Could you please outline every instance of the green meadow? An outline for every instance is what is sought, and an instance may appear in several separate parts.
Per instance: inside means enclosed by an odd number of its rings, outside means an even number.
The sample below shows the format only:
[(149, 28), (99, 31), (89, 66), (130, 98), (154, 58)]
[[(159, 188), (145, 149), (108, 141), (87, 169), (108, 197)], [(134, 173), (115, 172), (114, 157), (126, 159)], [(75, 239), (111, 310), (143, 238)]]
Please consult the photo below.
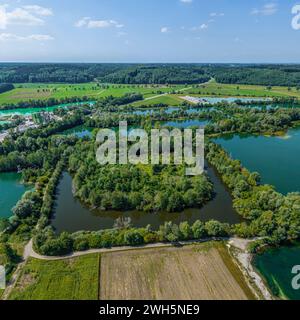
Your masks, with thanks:
[(128, 93), (141, 93), (146, 98), (164, 93), (172, 92), (174, 90), (178, 90), (184, 88), (183, 86), (146, 85), (105, 85), (94, 83), (87, 83), (83, 84), (15, 84), (15, 89), (4, 93), (0, 94), (0, 105), (17, 103), (21, 101), (38, 100), (46, 100), (50, 98), (61, 99), (71, 97), (81, 97), (86, 96), (95, 99), (110, 96), (120, 97)]
[(139, 107), (144, 105), (151, 106), (159, 104), (165, 104), (173, 106), (177, 106), (182, 104), (185, 101), (176, 95), (161, 95), (163, 96), (153, 98), (153, 99), (148, 100), (138, 101), (132, 104), (134, 106)]
[(98, 300), (99, 273), (100, 255), (94, 254), (70, 259), (55, 261), (48, 261), (38, 260), (31, 258), (24, 267), (10, 296), (9, 299), (14, 300)]
[(243, 85), (221, 84), (214, 82), (216, 81), (212, 81), (208, 83), (200, 86), (186, 91), (185, 94), (189, 94), (202, 96), (209, 95), (234, 96), (267, 97), (295, 97), (300, 98), (300, 90), (294, 87), (289, 88), (287, 87), (270, 87), (255, 85)]
[[(104, 98), (109, 96), (120, 97), (128, 93), (138, 93), (142, 94), (144, 98), (150, 100), (139, 101), (133, 104), (138, 107), (142, 105), (147, 105), (152, 106), (156, 104), (180, 105), (183, 101), (180, 97), (185, 95), (202, 96), (221, 96), (225, 97), (230, 96), (239, 97), (296, 97), (300, 99), (300, 90), (294, 87), (290, 88), (286, 87), (274, 87), (268, 88), (264, 86), (250, 85), (241, 85), (221, 84), (211, 81), (202, 85), (130, 85), (106, 84), (89, 83), (79, 84), (16, 84), (14, 90), (0, 94), (0, 105), (17, 103), (21, 101), (38, 100), (46, 100), (50, 98), (61, 99), (72, 97), (81, 97), (85, 96), (90, 97), (91, 100), (100, 98)], [(161, 94), (171, 93), (166, 96)]]

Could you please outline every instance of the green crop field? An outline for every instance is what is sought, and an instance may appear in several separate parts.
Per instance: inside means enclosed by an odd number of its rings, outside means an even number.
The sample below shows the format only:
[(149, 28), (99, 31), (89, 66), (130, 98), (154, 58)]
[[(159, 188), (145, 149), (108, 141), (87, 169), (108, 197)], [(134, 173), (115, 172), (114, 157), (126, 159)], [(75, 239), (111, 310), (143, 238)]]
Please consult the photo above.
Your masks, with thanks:
[(239, 96), (262, 97), (289, 97), (294, 96), (300, 98), (300, 90), (294, 87), (293, 88), (283, 87), (275, 87), (267, 88), (266, 86), (250, 85), (241, 85), (221, 84), (214, 82), (216, 81), (212, 81), (199, 87), (195, 87), (191, 89), (186, 91), (185, 94), (190, 94), (202, 96), (209, 95), (234, 96)]
[(150, 100), (138, 101), (132, 104), (134, 106), (139, 107), (144, 105), (151, 106), (158, 104), (167, 104), (172, 106), (176, 106), (180, 105), (185, 101), (175, 95), (162, 95), (162, 96), (151, 99)]
[(106, 97), (111, 95), (117, 97), (123, 96), (127, 93), (141, 93), (145, 98), (158, 95), (158, 94), (165, 93), (184, 88), (184, 86), (171, 86), (155, 85), (151, 86), (139, 85), (104, 85), (93, 83), (86, 83), (84, 84), (16, 84), (15, 89), (4, 93), (0, 94), (0, 105), (12, 103), (16, 103), (21, 101), (38, 100), (46, 100), (50, 98), (62, 99), (69, 97), (81, 97), (86, 96), (94, 99)]
[[(109, 96), (120, 97), (128, 93), (141, 93), (145, 99), (155, 97), (149, 100), (136, 102), (134, 106), (148, 105), (150, 106), (161, 103), (175, 106), (180, 104), (184, 101), (179, 97), (184, 95), (203, 96), (225, 96), (268, 97), (290, 97), (292, 96), (300, 98), (300, 91), (295, 88), (281, 87), (272, 87), (271, 89), (264, 86), (246, 85), (241, 85), (219, 84), (214, 81), (201, 85), (188, 86), (180, 85), (169, 86), (163, 85), (127, 85), (109, 84), (105, 85), (93, 83), (77, 84), (16, 84), (15, 89), (4, 93), (0, 94), (0, 105), (17, 103), (21, 101), (38, 100), (46, 100), (50, 98), (61, 99), (71, 97), (80, 97), (87, 96), (92, 100)], [(172, 92), (173, 94), (157, 97), (158, 95)], [(179, 89), (182, 92), (178, 93)]]
[(96, 254), (76, 258), (59, 261), (43, 261), (34, 259), (30, 259), (23, 270), (12, 293), (9, 298), (13, 300), (65, 300), (98, 300), (98, 294), (99, 274), (100, 256)]
[(133, 103), (134, 106), (139, 107), (145, 105), (150, 107), (156, 104), (167, 104), (172, 106), (176, 106), (181, 105), (183, 101), (180, 97), (188, 95), (195, 96), (206, 96), (239, 97), (271, 97), (296, 97), (300, 100), (300, 91), (295, 88), (281, 87), (276, 87), (268, 88), (264, 86), (252, 85), (241, 85), (219, 84), (214, 81), (210, 81), (210, 82), (203, 85), (193, 86), (189, 89), (190, 88), (184, 88), (180, 94), (176, 94), (164, 95), (160, 97), (156, 97), (150, 100), (140, 101)]

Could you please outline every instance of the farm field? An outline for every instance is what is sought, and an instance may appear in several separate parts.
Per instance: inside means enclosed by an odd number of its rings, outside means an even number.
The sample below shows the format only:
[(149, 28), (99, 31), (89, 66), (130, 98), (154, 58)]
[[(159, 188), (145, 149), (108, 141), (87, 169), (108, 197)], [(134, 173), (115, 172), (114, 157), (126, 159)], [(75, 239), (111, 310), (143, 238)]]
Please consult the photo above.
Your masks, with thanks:
[(72, 259), (57, 261), (43, 261), (34, 259), (30, 259), (24, 268), (10, 297), (8, 297), (12, 300), (97, 300), (98, 294), (98, 283), (100, 256), (95, 254)]
[(100, 294), (100, 300), (111, 300), (115, 299), (126, 300), (138, 299), (147, 300), (171, 300), (175, 299), (182, 300), (243, 300), (254, 299), (254, 297), (244, 280), (242, 274), (229, 255), (225, 246), (221, 243), (215, 243), (211, 242), (205, 244), (189, 246), (182, 248), (168, 248), (141, 250), (126, 252), (103, 254), (101, 259)]
[(151, 106), (158, 104), (167, 104), (172, 106), (176, 106), (180, 105), (185, 101), (180, 97), (188, 95), (199, 97), (211, 96), (232, 97), (261, 97), (265, 98), (267, 97), (271, 98), (278, 97), (296, 97), (300, 100), (300, 91), (293, 87), (289, 91), (288, 87), (274, 87), (270, 90), (264, 86), (252, 85), (241, 85), (219, 84), (214, 81), (210, 81), (210, 82), (203, 85), (195, 86), (192, 88), (184, 90), (181, 94), (170, 94), (144, 101), (138, 101), (132, 104), (137, 107), (144, 105)]
[(13, 104), (21, 101), (38, 100), (46, 100), (50, 98), (61, 99), (71, 97), (81, 97), (86, 96), (94, 99), (106, 97), (112, 95), (116, 97), (120, 97), (127, 93), (140, 93), (144, 95), (144, 98), (155, 96), (158, 94), (180, 89), (185, 87), (183, 85), (179, 86), (161, 86), (157, 85), (153, 86), (133, 85), (106, 85), (102, 86), (101, 83), (98, 87), (96, 83), (87, 83), (83, 84), (16, 84), (15, 89), (4, 93), (0, 94), (0, 105), (7, 104)]
[(133, 250), (127, 251), (102, 253), (100, 258), (100, 254), (93, 254), (70, 259), (55, 261), (38, 260), (30, 258), (23, 270), (9, 298), (11, 300), (107, 300), (118, 299), (122, 300), (137, 299), (145, 300), (152, 299), (156, 300), (163, 299), (170, 300), (174, 299), (207, 300), (213, 299), (220, 300), (244, 300), (255, 299), (242, 274), (232, 259), (223, 243), (208, 242), (203, 244), (187, 246), (180, 248), (171, 247)]
[[(214, 81), (211, 81), (205, 84), (197, 86), (173, 85), (175, 86), (155, 85), (125, 85), (111, 84), (105, 85), (93, 83), (75, 84), (15, 84), (16, 89), (0, 94), (0, 105), (17, 103), (21, 101), (38, 100), (46, 100), (50, 98), (61, 99), (71, 97), (81, 97), (86, 96), (92, 99), (103, 98), (111, 95), (116, 97), (120, 97), (127, 93), (142, 93), (145, 99), (155, 97), (149, 100), (136, 102), (134, 105), (138, 107), (142, 105), (153, 105), (162, 103), (176, 106), (181, 104), (184, 101), (179, 97), (184, 95), (205, 96), (237, 96), (260, 97), (298, 97), (300, 100), (300, 91), (295, 88), (279, 87), (273, 87), (269, 91), (265, 86), (247, 85), (241, 85), (219, 84)], [(183, 90), (181, 94), (172, 94), (156, 97), (160, 94), (167, 93), (174, 91)]]
[(254, 85), (244, 85), (220, 84), (214, 81), (210, 81), (210, 82), (202, 86), (200, 84), (199, 88), (194, 88), (186, 91), (185, 94), (191, 94), (199, 96), (211, 95), (232, 96), (240, 96), (263, 97), (296, 97), (300, 98), (300, 90), (297, 90), (297, 88), (293, 87), (289, 89), (288, 87), (272, 87), (268, 90), (266, 86)]
[(163, 95), (159, 97), (158, 97), (148, 100), (137, 101), (137, 102), (130, 104), (136, 107), (139, 107), (144, 105), (151, 106), (159, 104), (165, 104), (173, 106), (177, 106), (182, 104), (185, 101), (178, 96), (174, 95)]

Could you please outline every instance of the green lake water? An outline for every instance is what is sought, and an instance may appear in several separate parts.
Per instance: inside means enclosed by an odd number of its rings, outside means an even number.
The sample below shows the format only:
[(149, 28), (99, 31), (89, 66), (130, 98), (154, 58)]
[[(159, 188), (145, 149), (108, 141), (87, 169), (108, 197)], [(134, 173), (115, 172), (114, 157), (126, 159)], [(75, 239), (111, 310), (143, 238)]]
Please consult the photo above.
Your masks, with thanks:
[(292, 268), (297, 265), (300, 265), (300, 244), (289, 247), (283, 247), (269, 250), (262, 254), (256, 256), (253, 262), (254, 266), (260, 273), (263, 277), (266, 282), (274, 295), (283, 299), (300, 300), (300, 290), (293, 289), (292, 285), (292, 281), (295, 276), (292, 272)]
[[(290, 192), (300, 192), (300, 172), (299, 168), (300, 144), (300, 127), (289, 130), (286, 136), (282, 137), (246, 136), (237, 135), (224, 137), (215, 141), (220, 144), (230, 153), (233, 158), (241, 160), (244, 166), (252, 171), (256, 171), (261, 174), (263, 183), (274, 185), (278, 191), (286, 194)], [(300, 244), (288, 247), (283, 247), (276, 249), (270, 249), (261, 255), (256, 256), (253, 263), (256, 268), (265, 280), (274, 295), (284, 299), (300, 300), (300, 290), (293, 290), (291, 283), (294, 276), (291, 271), (294, 265), (300, 265)]]
[(75, 136), (79, 138), (89, 137), (90, 139), (92, 136), (92, 134), (93, 128), (89, 128), (84, 126), (85, 125), (80, 125), (82, 126), (79, 126), (66, 130), (61, 133), (64, 135), (71, 135)]
[(286, 194), (290, 192), (300, 192), (300, 162), (299, 158), (300, 154), (300, 127), (289, 130), (286, 136), (282, 137), (248, 136), (238, 135), (225, 137), (216, 139), (215, 141), (220, 144), (230, 153), (233, 158), (241, 160), (243, 165), (251, 171), (256, 171), (260, 173), (262, 178), (262, 183), (274, 185), (277, 191)]
[(90, 210), (82, 205), (73, 195), (72, 190), (72, 178), (68, 173), (64, 173), (58, 187), (57, 195), (52, 223), (58, 233), (65, 231), (74, 232), (84, 230), (94, 230), (111, 229), (118, 218), (123, 217), (129, 217), (134, 227), (144, 227), (149, 224), (156, 230), (167, 221), (171, 221), (177, 224), (184, 221), (192, 223), (198, 220), (206, 221), (214, 219), (222, 222), (226, 222), (231, 224), (240, 223), (242, 219), (233, 208), (232, 203), (232, 199), (229, 192), (220, 180), (213, 168), (206, 167), (207, 172), (214, 185), (214, 190), (215, 194), (213, 199), (203, 207), (198, 209), (188, 209), (178, 213), (173, 213), (161, 212), (156, 214), (143, 212), (133, 211), (120, 212), (112, 211), (104, 211)]
[(0, 218), (9, 218), (12, 214), (11, 210), (21, 198), (26, 191), (31, 188), (27, 187), (20, 183), (21, 178), (21, 174), (13, 173), (0, 173)]

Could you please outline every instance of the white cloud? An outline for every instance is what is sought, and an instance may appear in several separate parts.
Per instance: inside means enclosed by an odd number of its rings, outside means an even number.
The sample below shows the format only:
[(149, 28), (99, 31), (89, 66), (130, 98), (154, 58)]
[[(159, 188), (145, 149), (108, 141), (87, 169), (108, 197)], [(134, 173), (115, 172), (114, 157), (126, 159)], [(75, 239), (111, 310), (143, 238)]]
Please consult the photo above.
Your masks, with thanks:
[(52, 9), (41, 7), (36, 5), (26, 6), (14, 9), (10, 11), (7, 8), (9, 7), (6, 5), (0, 5), (0, 29), (6, 29), (10, 25), (34, 26), (44, 25), (45, 21), (40, 17), (49, 16), (53, 14)]
[(262, 15), (266, 16), (275, 14), (278, 10), (278, 5), (275, 3), (267, 3), (269, 4), (265, 4), (262, 8), (258, 9), (259, 8), (254, 8), (251, 12), (252, 15)]
[(169, 33), (170, 31), (171, 30), (167, 27), (162, 27), (161, 29), (161, 33)]
[(192, 27), (190, 30), (192, 31), (196, 31), (208, 29), (209, 25), (208, 27), (208, 24), (204, 23), (199, 26)]
[(7, 6), (0, 6), (0, 29), (5, 29), (7, 25), (8, 21), (7, 23), (6, 7)]
[(37, 25), (43, 25), (44, 23), (44, 21), (40, 18), (21, 8), (18, 8), (9, 13), (8, 11), (7, 16), (7, 24), (22, 25), (28, 25), (32, 26)]
[(36, 41), (50, 41), (55, 39), (52, 36), (48, 35), (38, 34), (34, 34), (26, 36), (22, 36), (10, 33), (1, 33), (0, 36), (0, 41), (4, 42), (11, 41), (31, 41), (29, 40)]
[(91, 18), (89, 17), (85, 17), (81, 19), (76, 22), (75, 25), (77, 27), (81, 27), (86, 26)]
[(224, 13), (219, 13), (214, 12), (210, 13), (210, 16), (213, 17), (221, 17), (225, 15)]
[[(218, 12), (213, 12), (209, 14), (210, 18), (204, 23), (200, 24), (202, 25), (191, 27), (193, 28), (189, 28), (190, 31), (199, 31), (208, 29), (212, 23), (213, 24), (216, 21), (218, 17), (222, 17), (226, 15), (225, 14), (221, 12), (217, 13)], [(186, 28), (184, 27), (180, 28), (183, 30)]]
[(75, 27), (81, 28), (82, 27), (91, 28), (89, 29), (96, 28), (123, 28), (124, 26), (125, 25), (121, 24), (114, 20), (93, 20), (89, 17), (85, 17), (79, 20), (75, 23)]
[(35, 14), (42, 16), (52, 16), (53, 14), (53, 12), (51, 8), (47, 8), (36, 5), (27, 5), (22, 7), (24, 8), (24, 9)]
[(54, 40), (54, 37), (50, 36), (51, 35), (38, 34), (34, 34), (32, 35), (31, 35), (27, 37), (29, 40), (44, 41), (49, 41)]
[(0, 41), (16, 41), (20, 40), (20, 37), (14, 34), (6, 33), (1, 33), (0, 36)]
[(193, 2), (193, 0), (180, 0), (180, 2), (187, 4), (189, 4)]

